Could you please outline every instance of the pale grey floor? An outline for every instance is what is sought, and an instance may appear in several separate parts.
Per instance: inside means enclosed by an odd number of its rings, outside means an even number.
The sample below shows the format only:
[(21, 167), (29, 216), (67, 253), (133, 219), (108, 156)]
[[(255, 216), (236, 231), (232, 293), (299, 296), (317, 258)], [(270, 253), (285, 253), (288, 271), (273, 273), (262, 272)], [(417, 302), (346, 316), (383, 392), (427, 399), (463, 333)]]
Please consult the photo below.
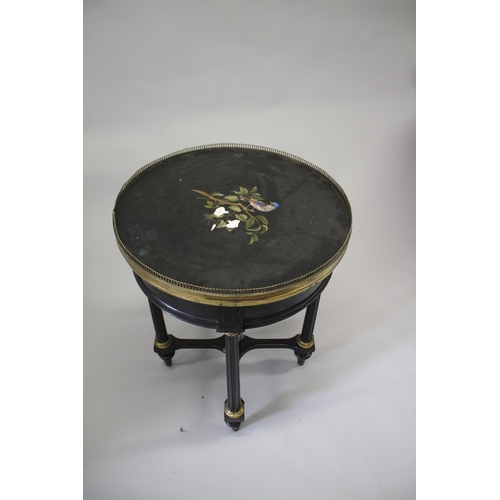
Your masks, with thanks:
[[(228, 2), (147, 2), (84, 2), (85, 29), (84, 312), (84, 499), (94, 500), (234, 498), (415, 499), (415, 23), (413, 2), (372, 0), (343, 2)], [(246, 422), (237, 434), (223, 424), (223, 402), (226, 397), (224, 355), (215, 351), (178, 351), (171, 370), (151, 351), (154, 335), (147, 302), (115, 244), (111, 223), (113, 203), (122, 184), (143, 164), (182, 148), (220, 142), (237, 142), (272, 147), (303, 157), (329, 172), (345, 190), (353, 208), (354, 224), (350, 246), (322, 297), (315, 334), (318, 351), (300, 368), (290, 351), (254, 351), (244, 356), (241, 365), (242, 395), (246, 404)], [(251, 335), (289, 336), (301, 330), (302, 314)], [(205, 336), (214, 334), (166, 316), (167, 328), (177, 336)]]

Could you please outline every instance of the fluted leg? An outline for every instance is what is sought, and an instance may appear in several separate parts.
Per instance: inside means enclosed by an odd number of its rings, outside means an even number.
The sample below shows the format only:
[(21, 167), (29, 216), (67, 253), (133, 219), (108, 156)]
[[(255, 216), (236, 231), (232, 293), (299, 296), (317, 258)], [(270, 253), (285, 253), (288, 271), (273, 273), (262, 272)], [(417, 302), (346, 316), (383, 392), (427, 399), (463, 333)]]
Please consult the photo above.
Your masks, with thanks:
[(166, 364), (168, 366), (172, 366), (172, 359), (175, 353), (175, 350), (168, 350), (172, 343), (172, 338), (168, 335), (165, 324), (162, 310), (149, 299), (148, 299), (156, 335), (154, 346), (154, 350)]
[(297, 343), (299, 348), (296, 352), (299, 365), (303, 365), (306, 360), (310, 358), (315, 349), (315, 346), (313, 333), (319, 304), (320, 296), (307, 307), (302, 330), (301, 334), (297, 338)]
[(240, 425), (244, 420), (244, 403), (240, 395), (239, 350), (239, 333), (226, 333), (225, 342), (226, 365), (227, 385), (228, 397), (225, 402), (224, 411), (224, 419), (227, 425), (235, 431), (239, 430)]

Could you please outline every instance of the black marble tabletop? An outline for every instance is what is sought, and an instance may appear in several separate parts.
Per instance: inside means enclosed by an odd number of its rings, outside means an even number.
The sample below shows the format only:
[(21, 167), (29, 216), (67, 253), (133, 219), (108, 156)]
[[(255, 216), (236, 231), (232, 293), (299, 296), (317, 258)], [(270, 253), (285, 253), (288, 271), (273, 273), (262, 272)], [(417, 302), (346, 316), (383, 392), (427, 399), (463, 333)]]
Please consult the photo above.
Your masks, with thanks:
[(345, 246), (351, 232), (351, 209), (343, 191), (325, 172), (293, 156), (271, 150), (229, 145), (214, 145), (188, 151), (158, 160), (138, 171), (124, 187), (118, 196), (114, 211), (115, 231), (120, 244), (133, 259), (153, 273), (184, 284), (211, 289), (231, 289), (246, 290), (273, 286), (300, 279), (331, 261)]

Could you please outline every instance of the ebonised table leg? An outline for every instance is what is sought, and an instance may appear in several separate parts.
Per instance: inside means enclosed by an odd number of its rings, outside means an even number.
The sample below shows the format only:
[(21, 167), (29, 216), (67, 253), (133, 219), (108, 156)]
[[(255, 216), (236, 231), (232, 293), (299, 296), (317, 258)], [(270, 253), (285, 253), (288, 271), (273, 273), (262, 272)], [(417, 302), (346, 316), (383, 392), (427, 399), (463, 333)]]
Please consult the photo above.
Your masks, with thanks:
[(242, 422), (244, 421), (244, 402), (240, 396), (239, 351), (239, 333), (226, 333), (225, 340), (226, 368), (228, 396), (224, 406), (224, 419), (227, 425), (233, 429), (233, 431), (238, 431)]
[(296, 354), (298, 360), (298, 364), (302, 366), (306, 360), (310, 358), (315, 349), (315, 344), (313, 334), (317, 313), (319, 305), (320, 295), (307, 307), (302, 330), (301, 334), (297, 336), (297, 343), (299, 347), (295, 354)]
[(156, 335), (154, 346), (154, 350), (166, 364), (168, 366), (172, 366), (172, 359), (175, 353), (175, 350), (168, 350), (172, 343), (172, 337), (167, 333), (162, 310), (157, 306), (148, 298), (151, 313)]

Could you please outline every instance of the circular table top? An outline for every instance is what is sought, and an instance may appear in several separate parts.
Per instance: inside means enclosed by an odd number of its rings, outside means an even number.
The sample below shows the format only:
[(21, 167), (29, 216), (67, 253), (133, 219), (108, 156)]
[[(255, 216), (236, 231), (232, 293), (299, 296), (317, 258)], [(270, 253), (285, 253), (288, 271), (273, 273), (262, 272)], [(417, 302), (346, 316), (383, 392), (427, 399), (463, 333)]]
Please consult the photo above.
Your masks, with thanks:
[(113, 214), (114, 230), (120, 250), (136, 274), (155, 287), (172, 295), (199, 303), (227, 306), (251, 306), (279, 300), (299, 293), (328, 276), (344, 255), (351, 232), (352, 216), (348, 200), (340, 186), (325, 172), (308, 162), (290, 154), (262, 147), (232, 144), (216, 144), (183, 150), (161, 158), (143, 167), (124, 185), (117, 198)]

